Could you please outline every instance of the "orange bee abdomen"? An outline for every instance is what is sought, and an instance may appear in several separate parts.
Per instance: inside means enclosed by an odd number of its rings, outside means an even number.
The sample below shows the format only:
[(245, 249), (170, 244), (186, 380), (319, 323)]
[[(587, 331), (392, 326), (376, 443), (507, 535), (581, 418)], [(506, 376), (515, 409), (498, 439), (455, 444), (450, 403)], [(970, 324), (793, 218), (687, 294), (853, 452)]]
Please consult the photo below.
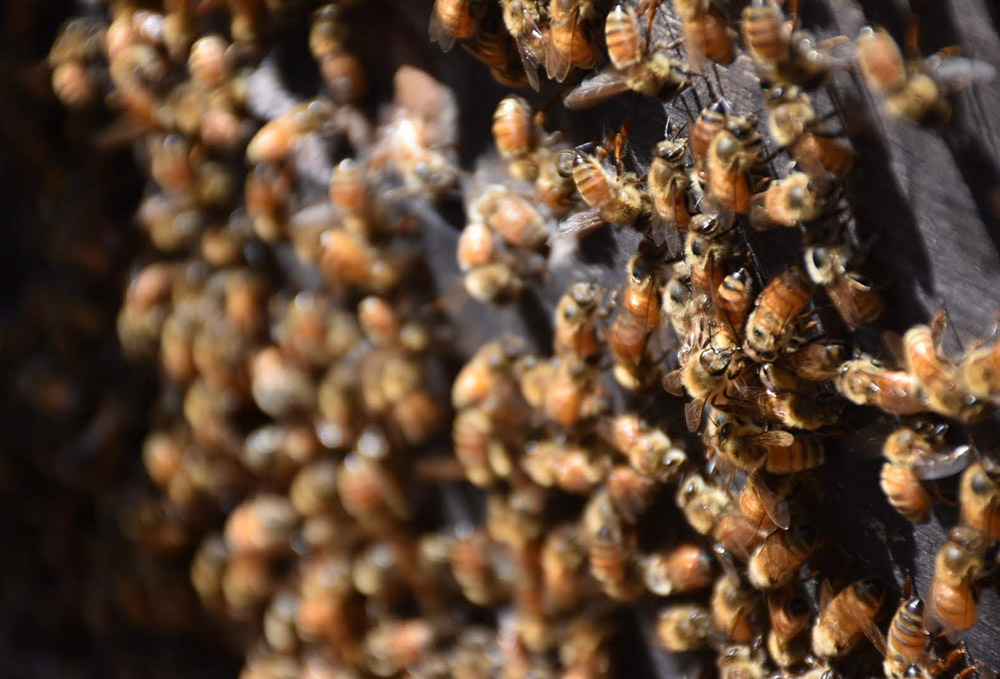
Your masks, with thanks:
[(626, 9), (619, 3), (608, 15), (605, 26), (605, 34), (608, 54), (615, 68), (622, 70), (634, 65), (642, 59), (642, 49), (639, 38), (634, 10)]
[(768, 446), (766, 468), (768, 472), (781, 475), (785, 475), (808, 470), (822, 465), (825, 461), (825, 451), (819, 440), (810, 438), (796, 437), (795, 442), (790, 446), (785, 447), (773, 446)]
[(776, 8), (769, 5), (748, 7), (744, 10), (741, 28), (745, 45), (752, 58), (756, 61), (779, 62), (786, 60), (789, 56), (788, 52), (789, 44), (782, 23), (782, 18)]
[(975, 625), (977, 617), (977, 603), (971, 587), (964, 583), (952, 584), (935, 578), (932, 584), (929, 599), (932, 605), (934, 616), (950, 629), (956, 632), (964, 632)]
[(915, 523), (924, 523), (930, 518), (931, 503), (930, 498), (920, 482), (911, 466), (900, 464), (886, 463), (881, 470), (880, 485), (891, 505), (906, 519)]
[(717, 64), (730, 64), (735, 58), (735, 46), (722, 19), (712, 11), (689, 19), (684, 22), (684, 30), (685, 40), (687, 44), (699, 45), (706, 57)]
[(592, 159), (588, 159), (575, 165), (573, 169), (573, 179), (579, 192), (589, 206), (594, 207), (601, 207), (609, 202), (613, 197), (614, 188), (608, 178), (605, 171), (598, 161)]

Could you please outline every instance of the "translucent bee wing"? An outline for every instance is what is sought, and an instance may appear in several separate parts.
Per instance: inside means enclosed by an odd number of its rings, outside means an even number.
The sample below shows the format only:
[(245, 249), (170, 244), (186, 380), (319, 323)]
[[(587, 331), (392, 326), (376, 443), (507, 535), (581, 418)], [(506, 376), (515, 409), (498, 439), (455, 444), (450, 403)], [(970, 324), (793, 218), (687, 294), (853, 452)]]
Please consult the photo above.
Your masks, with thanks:
[(583, 110), (597, 105), (629, 90), (626, 75), (616, 69), (608, 68), (582, 82), (568, 94), (563, 101), (567, 108), (575, 110)]
[(689, 432), (697, 432), (700, 428), (703, 417), (703, 413), (707, 398), (703, 398), (695, 399), (689, 402), (685, 406), (685, 421)]
[(681, 377), (682, 370), (678, 369), (664, 375), (662, 382), (663, 389), (672, 395), (680, 397), (684, 395), (685, 391)]
[(561, 236), (569, 234), (574, 234), (579, 238), (588, 234), (605, 225), (605, 221), (601, 218), (599, 208), (591, 208), (574, 214), (559, 224), (556, 235)]
[(963, 471), (973, 460), (973, 449), (968, 445), (963, 444), (948, 453), (931, 455), (914, 461), (913, 467), (918, 477), (925, 480), (935, 480), (950, 477)]
[(954, 56), (943, 58), (936, 56), (931, 56), (925, 62), (926, 73), (939, 85), (945, 89), (951, 91), (965, 89), (977, 84), (982, 84), (990, 82), (996, 78), (996, 68), (989, 63), (960, 56)]
[(538, 73), (538, 63), (532, 54), (522, 40), (515, 40), (516, 47), (526, 76), (528, 80), (529, 85), (533, 90), (538, 91), (540, 87), (540, 83)]
[(757, 445), (787, 447), (793, 445), (795, 439), (793, 435), (787, 431), (777, 430), (772, 430), (758, 434), (753, 437), (753, 443)]
[(789, 528), (791, 519), (790, 514), (790, 510), (787, 503), (773, 492), (756, 472), (751, 472), (748, 478), (748, 482), (752, 484), (769, 518), (773, 521), (775, 525), (785, 531)]
[(438, 43), (443, 50), (447, 52), (453, 47), (457, 39), (456, 35), (459, 29), (458, 23), (460, 23), (463, 15), (469, 11), (468, 6), (469, 0), (461, 0), (461, 6), (453, 13), (455, 17), (454, 25), (449, 25), (441, 18), (438, 6), (448, 0), (436, 0), (434, 8), (432, 9), (428, 32), (430, 38), (433, 42)]

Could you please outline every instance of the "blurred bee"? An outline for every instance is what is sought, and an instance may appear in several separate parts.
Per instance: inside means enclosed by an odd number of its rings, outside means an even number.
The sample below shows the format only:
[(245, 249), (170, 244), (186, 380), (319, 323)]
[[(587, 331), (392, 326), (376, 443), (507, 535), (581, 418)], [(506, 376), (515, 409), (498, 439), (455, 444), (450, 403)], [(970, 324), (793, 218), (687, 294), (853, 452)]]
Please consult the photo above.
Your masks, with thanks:
[(481, 407), (466, 407), (455, 414), (452, 426), (453, 449), (456, 457), (463, 467), (467, 480), (476, 486), (487, 487), (493, 484), (500, 475), (497, 471), (498, 466), (502, 467), (507, 456), (503, 443), (494, 436), (492, 419)]
[(536, 194), (537, 198), (556, 214), (562, 214), (568, 211), (573, 205), (572, 197), (576, 190), (573, 173), (577, 155), (573, 149), (541, 149), (538, 154), (538, 175), (535, 185)]
[(778, 423), (788, 428), (813, 430), (834, 424), (838, 421), (844, 403), (834, 390), (811, 387), (792, 392), (782, 391), (749, 389), (744, 393), (749, 396), (748, 400), (759, 404), (767, 421)]
[(687, 171), (686, 157), (687, 153), (687, 139), (680, 140), (666, 140), (657, 144), (647, 178), (647, 186), (655, 213), (663, 220), (668, 228), (681, 232), (687, 231), (691, 218), (686, 197), (692, 184)]
[(845, 324), (851, 329), (876, 320), (884, 309), (884, 303), (880, 295), (857, 274), (846, 269), (849, 255), (845, 245), (808, 246), (805, 255), (806, 268), (812, 281), (816, 284), (823, 286)]
[(314, 12), (309, 37), (310, 52), (319, 64), (321, 73), (337, 102), (352, 102), (362, 95), (366, 87), (364, 68), (358, 58), (346, 50), (346, 40), (349, 35), (349, 28), (343, 24), (342, 6), (333, 2), (322, 6)]
[(485, 343), (462, 368), (453, 382), (451, 395), (452, 405), (455, 409), (462, 409), (470, 406), (483, 404), (496, 395), (504, 391), (502, 384), (513, 379), (514, 362), (521, 352), (516, 340), (506, 338)]
[(996, 465), (991, 459), (985, 458), (972, 463), (962, 475), (959, 490), (960, 520), (961, 524), (979, 531), (988, 542), (993, 543), (1000, 540), (1000, 486)]
[(454, 578), (458, 583), (464, 596), (471, 602), (480, 606), (493, 606), (506, 599), (509, 594), (507, 584), (500, 580), (497, 575), (496, 562), (499, 557), (498, 552), (499, 546), (481, 529), (473, 529), (465, 524), (460, 524), (456, 529), (450, 546), (449, 560)]
[(711, 533), (718, 523), (720, 519), (733, 509), (732, 499), (726, 491), (712, 484), (707, 483), (703, 477), (698, 474), (689, 474), (680, 481), (676, 496), (676, 503), (683, 513), (688, 524), (697, 532), (702, 535), (707, 535)]
[(103, 37), (103, 31), (99, 23), (85, 18), (76, 18), (63, 25), (48, 54), (48, 63), (52, 71), (51, 80), (52, 90), (63, 104), (71, 108), (82, 108), (90, 105), (96, 101), (98, 93), (98, 83), (93, 74), (91, 63), (100, 54)]
[(608, 457), (585, 447), (551, 440), (536, 442), (529, 442), (525, 447), (524, 455), (521, 460), (521, 467), (534, 482), (545, 488), (557, 487), (572, 494), (588, 495), (607, 477), (610, 466)]
[(526, 287), (526, 283), (510, 261), (504, 260), (489, 263), (469, 271), (463, 279), (465, 289), (471, 298), (481, 303), (502, 306), (510, 303), (521, 295)]
[[(495, 145), (501, 157), (507, 161), (508, 172), (513, 176), (528, 181), (534, 181), (538, 174), (539, 168), (533, 157), (539, 141), (538, 137), (539, 131), (533, 120), (533, 114), (527, 101), (514, 95), (509, 95), (500, 101), (494, 112), (492, 120), (492, 133)], [(511, 0), (511, 4), (515, 4), (518, 0)]]
[(916, 325), (906, 332), (902, 340), (902, 355), (905, 369), (917, 378), (924, 387), (926, 403), (934, 412), (966, 421), (974, 421), (983, 415), (984, 406), (962, 388), (958, 365), (941, 352), (941, 339), (946, 320), (943, 310), (935, 314), (929, 325)]
[(699, 72), (702, 68), (706, 57), (713, 62), (724, 65), (731, 63), (736, 56), (734, 36), (722, 16), (718, 13), (709, 0), (674, 0), (674, 7), (682, 23), (686, 57), (692, 68)]
[(812, 285), (800, 267), (795, 266), (772, 278), (757, 298), (747, 321), (744, 350), (748, 356), (757, 361), (769, 362), (777, 360), (782, 352), (790, 345), (797, 329), (799, 317), (812, 296)]
[(632, 600), (641, 594), (642, 586), (638, 576), (635, 549), (635, 534), (622, 520), (615, 510), (607, 491), (600, 490), (592, 495), (584, 511), (582, 521), (591, 574), (601, 585), (603, 592), (614, 600)]
[(521, 87), (528, 84), (528, 79), (521, 67), (519, 60), (514, 54), (515, 50), (514, 42), (503, 23), (503, 18), (494, 11), (490, 11), (478, 19), (472, 46), (463, 43), (463, 48), (488, 67), (495, 80), (508, 87)]
[(557, 356), (568, 354), (574, 355), (585, 362), (596, 357), (603, 351), (603, 342), (600, 335), (598, 322), (601, 312), (599, 303), (603, 290), (594, 283), (578, 282), (572, 285), (560, 299), (555, 310), (553, 349)]
[(794, 586), (789, 586), (769, 593), (767, 599), (770, 627), (766, 642), (769, 655), (778, 666), (785, 669), (798, 665), (804, 660), (808, 652), (808, 637), (804, 633), (809, 626), (811, 611), (807, 601), (799, 589)]
[(622, 464), (614, 466), (608, 474), (604, 484), (616, 510), (627, 523), (634, 524), (650, 509), (657, 497), (659, 488), (656, 480), (638, 471), (631, 466)]
[(790, 529), (771, 533), (753, 553), (748, 563), (748, 579), (754, 587), (765, 590), (780, 588), (790, 583), (818, 546), (819, 542), (814, 529), (804, 524), (797, 524)]
[(287, 159), (304, 136), (321, 131), (325, 125), (333, 119), (334, 109), (330, 102), (317, 99), (297, 105), (282, 115), (264, 124), (250, 140), (246, 149), (247, 161), (253, 164), (265, 162), (272, 163), (279, 163)]
[(555, 359), (555, 370), (545, 392), (543, 407), (545, 414), (549, 420), (564, 427), (573, 427), (582, 421), (594, 418), (607, 407), (607, 395), (600, 386), (598, 379), (599, 374), (597, 370), (573, 355), (568, 354)]
[(739, 644), (723, 647), (719, 654), (717, 662), (720, 679), (764, 679), (767, 673), (766, 658), (762, 650), (756, 645)]
[(501, 247), (496, 234), (491, 228), (480, 222), (473, 221), (468, 223), (461, 231), (456, 248), (456, 257), (460, 270), (466, 272), (495, 263), (500, 255)]
[(650, 425), (632, 413), (625, 413), (598, 420), (598, 431), (604, 439), (626, 458), (634, 469), (645, 476), (663, 482), (670, 482), (676, 477), (687, 459), (683, 449), (676, 443), (671, 440), (664, 430)]
[(995, 342), (982, 346), (978, 346), (969, 350), (962, 359), (960, 366), (963, 384), (966, 391), (976, 398), (985, 401), (1000, 402), (1000, 342)]
[[(567, 108), (578, 110), (589, 108), (630, 90), (648, 96), (672, 100), (692, 84), (686, 75), (685, 65), (669, 57), (665, 49), (657, 45), (650, 46), (648, 34), (645, 41), (640, 40), (641, 30), (635, 13), (618, 5), (610, 12), (606, 26), (606, 39), (612, 64), (603, 70), (585, 80), (564, 97), (563, 102)], [(654, 1), (649, 10), (654, 12), (659, 3)], [(553, 0), (554, 3), (568, 0)]]
[(988, 545), (982, 534), (976, 528), (960, 525), (949, 530), (949, 540), (942, 545), (936, 557), (934, 576), (927, 597), (925, 629), (932, 633), (942, 628), (950, 641), (955, 642), (961, 633), (973, 627), (977, 618), (977, 599), (972, 584), (985, 568), (983, 558)]
[(719, 577), (714, 585), (710, 601), (712, 624), (728, 643), (749, 643), (755, 635), (755, 621), (758, 611), (758, 595), (755, 591), (744, 588), (732, 575), (724, 574)]
[(853, 166), (854, 154), (852, 147), (843, 140), (832, 137), (821, 129), (810, 97), (798, 87), (787, 85), (775, 85), (765, 92), (764, 105), (768, 113), (767, 123), (769, 133), (774, 141), (789, 152), (796, 164), (812, 178), (816, 179), (828, 172), (842, 180)]
[(545, 53), (545, 65), (548, 77), (562, 83), (573, 68), (590, 69), (596, 65), (600, 56), (597, 48), (592, 44), (589, 34), (589, 22), (596, 17), (594, 0), (549, 0), (550, 25)]
[(562, 677), (566, 679), (609, 679), (613, 676), (611, 672), (610, 643), (611, 631), (607, 622), (599, 619), (595, 621), (589, 615), (579, 615), (572, 619), (565, 640), (559, 645), (559, 660), (563, 668)]
[(390, 677), (396, 675), (400, 670), (413, 666), (428, 652), (435, 641), (436, 631), (428, 620), (417, 618), (399, 621), (382, 620), (366, 633), (364, 641), (364, 664), (377, 677)]
[(538, 250), (544, 246), (549, 236), (549, 232), (544, 218), (535, 206), (524, 196), (505, 188), (497, 191), (488, 190), (481, 201), (486, 203), (478, 207), (484, 222), (490, 227), (510, 246), (527, 250)]
[(404, 520), (410, 516), (410, 503), (404, 486), (390, 465), (390, 448), (384, 434), (376, 428), (369, 428), (361, 434), (353, 451), (345, 457), (337, 474), (338, 493), (345, 510), (355, 518), (364, 522), (374, 521), (379, 522), (384, 518)]
[(714, 561), (711, 553), (697, 543), (683, 543), (674, 547), (668, 552), (659, 552), (647, 555), (642, 559), (643, 579), (648, 590), (658, 596), (669, 596), (694, 592), (709, 588), (714, 582)]
[(890, 503), (900, 515), (912, 522), (921, 523), (928, 521), (932, 507), (931, 498), (921, 481), (943, 478), (957, 473), (968, 461), (970, 450), (967, 446), (961, 446), (951, 451), (943, 451), (945, 427), (926, 422), (899, 427), (887, 437), (883, 447), (883, 455), (887, 461), (881, 470), (880, 485)]
[(674, 264), (664, 292), (662, 296), (663, 302), (662, 313), (667, 319), (677, 337), (685, 337), (692, 331), (695, 318), (690, 266), (683, 260)]
[(754, 0), (743, 10), (741, 28), (744, 45), (755, 64), (761, 79), (767, 83), (782, 83), (793, 84), (812, 89), (822, 84), (831, 68), (840, 63), (828, 55), (827, 46), (837, 44), (841, 41), (836, 39), (817, 45), (810, 36), (801, 31), (793, 31), (793, 22), (786, 21), (784, 14), (776, 0)]
[(905, 64), (900, 48), (883, 28), (864, 27), (856, 39), (858, 65), (868, 87), (884, 98), (883, 110), (889, 115), (925, 124), (942, 123), (950, 117), (951, 107), (944, 94), (980, 82), (989, 82), (995, 75), (995, 69), (990, 65), (959, 56), (948, 56), (942, 52), (925, 60), (918, 57)]
[(911, 415), (930, 411), (925, 402), (925, 390), (919, 380), (909, 372), (896, 370), (889, 370), (875, 363), (871, 358), (863, 356), (845, 362), (840, 366), (838, 379), (835, 383), (838, 390), (843, 396), (856, 405), (868, 405), (876, 407), (887, 413), (899, 415)]
[(546, 532), (541, 551), (540, 560), (544, 585), (543, 589), (547, 610), (558, 612), (571, 610), (578, 604), (584, 593), (583, 579), (584, 571), (587, 565), (587, 553), (582, 543), (579, 527), (572, 523), (566, 523), (554, 527)]
[(539, 87), (537, 70), (545, 49), (546, 37), (539, 26), (540, 16), (539, 0), (501, 0), (504, 24), (509, 34), (514, 40), (522, 66), (531, 87), (537, 91)]
[(712, 621), (708, 610), (702, 605), (691, 603), (669, 605), (657, 614), (655, 631), (657, 644), (669, 652), (674, 653), (696, 651), (705, 647), (710, 637)]
[(706, 198), (710, 204), (728, 213), (737, 214), (746, 214), (749, 209), (751, 196), (747, 173), (750, 167), (758, 161), (762, 140), (755, 128), (756, 120), (731, 117), (725, 123), (723, 127), (713, 138), (708, 148), (705, 162), (706, 178)]
[(659, 325), (661, 298), (665, 275), (661, 264), (644, 244), (640, 242), (639, 251), (628, 261), (626, 289), (607, 337), (608, 347), (615, 361), (614, 376), (621, 385), (632, 390), (643, 388), (655, 377), (655, 371), (648, 365), (647, 348), (650, 337)]
[(231, 554), (272, 556), (283, 554), (291, 548), (291, 539), (299, 517), (286, 497), (275, 494), (261, 494), (245, 501), (233, 510), (227, 519), (225, 529), (226, 546)]
[(752, 195), (750, 210), (750, 223), (756, 230), (766, 230), (774, 228), (793, 228), (804, 222), (812, 221), (823, 214), (825, 207), (825, 200), (809, 176), (801, 172), (794, 172), (786, 177), (770, 182), (765, 190)]
[(885, 599), (885, 589), (878, 581), (866, 579), (854, 583), (843, 589), (835, 596), (831, 596), (828, 582), (824, 582), (820, 605), (820, 611), (811, 633), (813, 653), (822, 658), (836, 658), (847, 654), (872, 627)]
[(431, 40), (439, 44), (443, 50), (448, 51), (453, 47), (456, 40), (469, 38), (473, 36), (476, 26), (476, 20), (472, 13), (473, 0), (435, 0), (429, 26), (429, 35)]
[(709, 148), (716, 135), (723, 130), (727, 121), (732, 117), (730, 112), (728, 102), (724, 99), (717, 99), (708, 106), (701, 110), (695, 121), (690, 138), (690, 145), (696, 172), (701, 179), (705, 179), (705, 168)]

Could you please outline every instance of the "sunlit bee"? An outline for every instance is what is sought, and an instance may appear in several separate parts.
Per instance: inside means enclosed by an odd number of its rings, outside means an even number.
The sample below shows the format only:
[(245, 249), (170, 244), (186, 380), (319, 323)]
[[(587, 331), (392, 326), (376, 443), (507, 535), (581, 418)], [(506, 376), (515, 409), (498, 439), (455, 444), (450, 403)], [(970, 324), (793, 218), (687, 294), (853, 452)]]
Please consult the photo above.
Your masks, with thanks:
[(757, 592), (743, 588), (731, 575), (722, 575), (717, 580), (712, 592), (710, 603), (711, 617), (714, 626), (728, 643), (747, 643), (755, 636), (752, 620), (759, 606)]
[(653, 209), (669, 228), (682, 232), (686, 231), (691, 219), (687, 201), (687, 194), (692, 183), (687, 172), (686, 162), (687, 140), (672, 141), (668, 140), (657, 144), (647, 179), (647, 186), (652, 198)]
[(799, 317), (811, 299), (812, 293), (812, 285), (800, 267), (792, 267), (771, 279), (758, 297), (747, 321), (744, 349), (753, 360), (774, 361), (788, 346), (797, 330)]
[(705, 58), (722, 65), (731, 63), (736, 56), (734, 36), (723, 19), (708, 0), (674, 0), (674, 6), (682, 22), (684, 42), (688, 61), (694, 70), (701, 70)]
[(751, 556), (748, 566), (748, 578), (752, 585), (760, 589), (775, 589), (789, 584), (817, 547), (818, 541), (815, 531), (808, 525), (799, 524), (786, 531), (776, 531), (770, 534)]
[(960, 382), (958, 365), (941, 351), (941, 336), (945, 322), (944, 312), (938, 312), (932, 320), (930, 325), (918, 325), (911, 328), (906, 332), (902, 340), (904, 364), (907, 371), (915, 376), (925, 388), (925, 396), (928, 406), (937, 413), (967, 421), (978, 419), (983, 413), (983, 406), (964, 391)]
[(975, 625), (977, 618), (977, 598), (972, 584), (984, 568), (983, 556), (988, 545), (978, 530), (960, 525), (949, 531), (949, 540), (942, 545), (936, 557), (934, 576), (927, 597), (927, 620), (924, 627), (931, 633), (942, 627), (950, 641), (956, 641), (959, 635)]
[(961, 524), (979, 531), (990, 542), (1000, 541), (1000, 487), (994, 462), (987, 460), (973, 462), (962, 475), (959, 492), (959, 501), (961, 513)]
[(709, 148), (716, 135), (723, 130), (730, 115), (727, 102), (723, 99), (718, 99), (700, 112), (696, 120), (690, 139), (691, 150), (697, 172), (704, 178), (705, 166)]
[(597, 356), (603, 351), (604, 345), (598, 329), (598, 320), (600, 316), (599, 302), (603, 290), (593, 283), (578, 282), (570, 286), (569, 290), (560, 298), (555, 314), (553, 349), (557, 355), (571, 353), (583, 360), (588, 360)]
[(747, 170), (757, 161), (762, 140), (754, 127), (753, 121), (742, 121), (731, 119), (726, 122), (722, 131), (715, 135), (708, 149), (705, 166), (707, 171), (706, 198), (721, 209), (734, 214), (745, 214), (749, 211), (750, 193)]
[(890, 370), (878, 365), (870, 358), (862, 357), (846, 361), (841, 365), (838, 378), (835, 384), (839, 392), (846, 398), (857, 405), (869, 405), (877, 407), (890, 414), (908, 415), (931, 412), (925, 401), (925, 390), (919, 380), (909, 372), (898, 370)]
[(650, 554), (643, 558), (643, 576), (646, 587), (653, 593), (659, 596), (668, 596), (693, 592), (709, 588), (714, 583), (714, 561), (711, 553), (696, 543), (682, 543), (669, 551)]
[(628, 276), (625, 293), (618, 306), (618, 311), (608, 335), (608, 346), (615, 361), (615, 377), (625, 387), (635, 389), (648, 383), (652, 370), (644, 370), (647, 345), (650, 337), (659, 324), (660, 298), (664, 277), (661, 265), (640, 252), (632, 257), (628, 266)]
[(864, 637), (866, 628), (870, 625), (879, 613), (885, 598), (885, 588), (875, 580), (862, 580), (846, 587), (823, 604), (812, 630), (812, 649), (815, 654), (823, 658), (840, 657), (847, 654)]
[(539, 64), (544, 55), (545, 36), (539, 26), (541, 12), (539, 5), (540, 0), (502, 0), (503, 20), (507, 31), (514, 40), (522, 67), (532, 88), (538, 91), (539, 83), (537, 72)]
[(808, 602), (798, 588), (791, 586), (768, 593), (767, 601), (771, 627), (767, 639), (767, 648), (770, 656), (781, 668), (789, 668), (802, 662), (808, 652), (808, 639), (804, 632), (808, 629), (811, 612)]
[(811, 177), (820, 179), (826, 171), (843, 180), (853, 165), (854, 151), (848, 143), (823, 132), (809, 95), (799, 88), (791, 85), (775, 85), (765, 92), (764, 105), (768, 112), (767, 124), (769, 133), (776, 143), (787, 150), (799, 167)]

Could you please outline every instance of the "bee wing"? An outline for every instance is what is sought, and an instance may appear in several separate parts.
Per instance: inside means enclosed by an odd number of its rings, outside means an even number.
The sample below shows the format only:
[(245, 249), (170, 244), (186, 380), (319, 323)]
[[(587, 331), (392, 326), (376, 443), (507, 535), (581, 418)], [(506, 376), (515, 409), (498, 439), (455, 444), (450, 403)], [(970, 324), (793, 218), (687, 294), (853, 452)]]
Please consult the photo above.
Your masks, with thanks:
[(608, 68), (587, 79), (567, 94), (563, 101), (567, 108), (575, 110), (588, 109), (629, 90), (625, 74), (609, 66)]
[(522, 11), (522, 22), (526, 35), (516, 38), (515, 42), (521, 62), (530, 85), (535, 91), (539, 90), (540, 84), (538, 74), (539, 60), (535, 53), (530, 49), (528, 45), (539, 45), (545, 42), (545, 37), (526, 6)]
[(873, 620), (868, 618), (862, 619), (859, 614), (858, 618), (862, 625), (863, 632), (875, 648), (881, 657), (885, 657), (887, 653), (887, 645), (885, 636)]
[(830, 603), (834, 597), (834, 593), (832, 589), (832, 586), (829, 580), (824, 579), (820, 585), (818, 595), (817, 594), (820, 614), (824, 611)]
[(675, 396), (682, 397), (685, 392), (681, 378), (682, 370), (678, 369), (664, 375), (662, 379), (662, 385), (665, 391)]
[(443, 50), (447, 52), (453, 47), (456, 41), (456, 34), (459, 28), (458, 23), (463, 15), (468, 12), (468, 4), (471, 0), (460, 0), (461, 4), (457, 11), (453, 13), (455, 20), (450, 25), (441, 19), (438, 7), (443, 3), (449, 0), (436, 0), (434, 8), (432, 9), (428, 32), (430, 39), (434, 42), (438, 43)]
[(603, 226), (605, 223), (601, 217), (599, 208), (591, 208), (574, 214), (559, 224), (556, 236), (561, 236), (569, 234), (573, 234), (580, 238)]
[(757, 445), (784, 447), (789, 447), (794, 444), (795, 439), (793, 435), (789, 432), (781, 430), (770, 430), (751, 437), (753, 443)]
[(963, 444), (948, 453), (931, 455), (926, 458), (914, 460), (913, 467), (918, 477), (925, 480), (936, 480), (952, 476), (961, 472), (972, 462), (973, 452), (971, 447)]
[(768, 516), (774, 523), (777, 526), (783, 530), (787, 530), (790, 525), (790, 510), (787, 503), (776, 495), (765, 483), (758, 473), (752, 472), (748, 478), (748, 482), (752, 484)]
[(540, 83), (538, 73), (538, 64), (534, 57), (523, 42), (524, 41), (517, 39), (515, 42), (522, 66), (530, 86), (533, 90), (538, 91), (540, 87)]
[(947, 91), (954, 91), (968, 88), (976, 84), (982, 84), (992, 81), (996, 76), (996, 68), (989, 63), (960, 56), (954, 56), (943, 58), (936, 56), (932, 56), (925, 61), (925, 72), (940, 86)]
[(550, 29), (550, 35), (546, 43), (546, 69), (548, 77), (562, 83), (572, 68), (574, 54), (573, 50), (576, 43), (575, 36), (580, 19), (579, 11), (574, 10), (566, 33), (571, 36), (569, 52), (565, 53), (559, 50), (551, 34), (551, 30), (561, 30), (554, 27)]
[(685, 420), (688, 430), (693, 433), (698, 431), (700, 427), (706, 402), (706, 398), (694, 399), (685, 404)]

